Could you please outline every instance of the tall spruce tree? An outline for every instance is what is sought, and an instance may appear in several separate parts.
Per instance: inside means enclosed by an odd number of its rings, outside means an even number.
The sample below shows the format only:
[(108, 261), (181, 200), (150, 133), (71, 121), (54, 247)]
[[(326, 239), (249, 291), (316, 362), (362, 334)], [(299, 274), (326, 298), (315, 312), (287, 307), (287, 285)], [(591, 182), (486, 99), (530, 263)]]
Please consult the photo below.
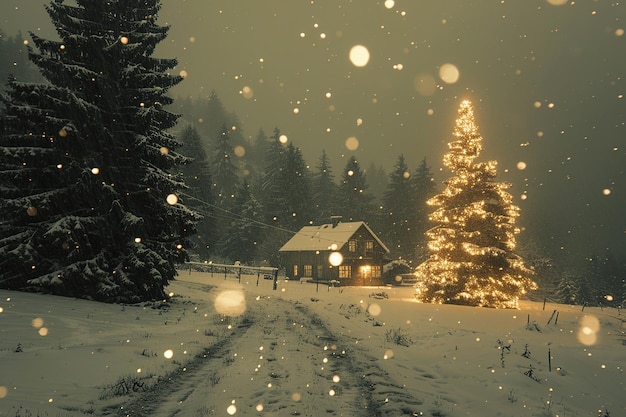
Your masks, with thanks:
[(230, 138), (230, 131), (226, 125), (222, 125), (222, 130), (217, 136), (215, 141), (213, 153), (211, 159), (213, 186), (213, 194), (221, 207), (228, 209), (232, 207), (234, 203), (235, 191), (239, 184), (239, 167)]
[(412, 242), (413, 246), (413, 259), (419, 262), (424, 261), (428, 256), (427, 240), (425, 234), (430, 226), (428, 217), (429, 213), (429, 208), (427, 202), (434, 194), (436, 187), (433, 174), (424, 157), (416, 169), (411, 181), (414, 194), (413, 200), (414, 208), (415, 222), (412, 226), (414, 242)]
[(284, 166), (286, 147), (281, 141), (281, 133), (280, 128), (276, 127), (273, 134), (270, 138), (266, 147), (265, 162), (264, 171), (261, 182), (261, 193), (266, 220), (281, 225), (286, 225), (289, 215), (288, 200), (283, 188)]
[(236, 195), (235, 204), (237, 208), (237, 214), (236, 218), (232, 219), (225, 235), (223, 247), (223, 255), (232, 261), (239, 261), (247, 263), (254, 261), (262, 228), (262, 208), (259, 202), (255, 197), (247, 180), (248, 179), (244, 179), (238, 188)]
[(322, 224), (329, 222), (330, 217), (335, 214), (335, 201), (337, 192), (337, 188), (328, 157), (324, 149), (316, 167), (317, 170), (313, 176), (312, 181), (312, 199), (315, 207), (315, 223)]
[(314, 211), (311, 204), (311, 176), (307, 165), (303, 157), (301, 149), (294, 146), (293, 143), (289, 143), (284, 154), (284, 158), (281, 182), (281, 188), (287, 199), (288, 217), (288, 229), (296, 231), (306, 224), (309, 224), (312, 220), (312, 215)]
[(421, 278), (416, 287), (418, 298), (425, 302), (512, 308), (517, 306), (518, 298), (537, 286), (531, 279), (532, 271), (525, 267), (523, 260), (516, 253), (516, 236), (520, 231), (515, 225), (520, 209), (512, 203), (512, 197), (508, 191), (510, 184), (496, 181), (496, 161), (474, 162), (482, 149), (482, 138), (475, 124), (472, 104), (466, 100), (461, 103), (454, 133), (455, 140), (449, 143), (449, 151), (444, 155), (443, 164), (455, 174), (447, 180), (445, 190), (427, 202), (436, 208), (429, 218), (437, 225), (428, 231), (430, 255), (429, 259), (417, 268)]
[(217, 235), (217, 229), (214, 197), (212, 191), (212, 179), (210, 163), (199, 133), (193, 125), (187, 125), (182, 131), (179, 136), (182, 143), (181, 153), (189, 158), (193, 158), (191, 163), (183, 165), (181, 169), (185, 183), (189, 187), (188, 194), (194, 198), (193, 205), (202, 215), (198, 217), (197, 232), (192, 238), (193, 247), (189, 250), (194, 253), (202, 260), (207, 260), (214, 251)]
[(366, 176), (355, 157), (351, 156), (345, 166), (340, 184), (337, 198), (339, 215), (341, 215), (344, 221), (372, 221), (374, 216), (373, 214), (373, 197), (367, 192), (368, 186)]
[(30, 33), (34, 46), (28, 53), (49, 83), (42, 84), (10, 83), (2, 101), (6, 107), (0, 139), (0, 185), (3, 193), (0, 202), (0, 287), (22, 290), (35, 290), (112, 302), (133, 302), (167, 297), (163, 288), (176, 274), (175, 263), (185, 260), (188, 237), (195, 229), (195, 215), (178, 201), (177, 193), (184, 184), (169, 171), (186, 159), (175, 152), (180, 144), (165, 130), (174, 126), (178, 117), (163, 108), (172, 101), (165, 93), (182, 79), (166, 72), (176, 65), (176, 60), (151, 57), (156, 45), (166, 38), (169, 27), (155, 23), (161, 6), (159, 0), (115, 0), (103, 1), (77, 0), (73, 6), (60, 0), (52, 0), (46, 8), (60, 40), (45, 39)]
[(387, 188), (383, 198), (383, 208), (384, 212), (383, 225), (385, 242), (389, 247), (394, 258), (401, 258), (407, 260), (412, 260), (415, 252), (416, 231), (413, 229), (416, 222), (417, 211), (415, 199), (416, 195), (414, 191), (410, 171), (403, 155), (399, 155), (393, 170), (390, 174)]

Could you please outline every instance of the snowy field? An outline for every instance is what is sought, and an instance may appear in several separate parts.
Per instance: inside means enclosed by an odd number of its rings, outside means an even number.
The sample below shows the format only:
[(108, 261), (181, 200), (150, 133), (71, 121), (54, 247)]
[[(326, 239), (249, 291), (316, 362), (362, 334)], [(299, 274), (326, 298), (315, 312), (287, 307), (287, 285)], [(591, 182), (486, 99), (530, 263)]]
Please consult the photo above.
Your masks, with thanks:
[(413, 301), (411, 288), (330, 288), (310, 283), (280, 281), (274, 291), (271, 280), (243, 275), (240, 284), (235, 276), (184, 271), (170, 287), (172, 302), (128, 306), (112, 305), (52, 296), (0, 291), (0, 416), (20, 417), (113, 416), (369, 416), (626, 416), (626, 390), (624, 372), (626, 354), (625, 315), (615, 310), (524, 302), (519, 310), (502, 310), (442, 305), (422, 305)]

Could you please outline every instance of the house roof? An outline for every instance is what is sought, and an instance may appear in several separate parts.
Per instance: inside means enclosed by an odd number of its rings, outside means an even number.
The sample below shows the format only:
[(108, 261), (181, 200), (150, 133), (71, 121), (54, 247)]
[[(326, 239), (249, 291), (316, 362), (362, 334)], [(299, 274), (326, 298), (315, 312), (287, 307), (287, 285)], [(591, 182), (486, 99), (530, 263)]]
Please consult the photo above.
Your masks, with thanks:
[(323, 251), (330, 250), (332, 244), (336, 244), (336, 250), (340, 250), (357, 231), (362, 227), (366, 229), (384, 250), (388, 253), (389, 250), (370, 228), (366, 223), (362, 222), (339, 222), (334, 228), (332, 224), (326, 224), (314, 226), (305, 226), (299, 231), (286, 243), (279, 249), (279, 252), (296, 251)]

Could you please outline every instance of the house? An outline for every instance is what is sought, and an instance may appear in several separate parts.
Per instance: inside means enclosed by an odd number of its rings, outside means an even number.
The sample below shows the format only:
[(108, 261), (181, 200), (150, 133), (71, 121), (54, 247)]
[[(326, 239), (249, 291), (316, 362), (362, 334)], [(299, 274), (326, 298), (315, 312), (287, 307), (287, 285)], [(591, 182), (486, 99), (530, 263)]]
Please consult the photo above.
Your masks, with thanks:
[[(286, 276), (290, 279), (310, 279), (318, 282), (339, 283), (339, 285), (383, 285), (383, 266), (387, 261), (386, 256), (390, 251), (365, 222), (340, 222), (335, 218), (332, 223), (315, 226), (305, 226), (278, 250), (286, 268)], [(344, 258), (338, 257), (340, 262), (333, 261), (331, 266), (330, 255), (337, 256), (337, 252)]]

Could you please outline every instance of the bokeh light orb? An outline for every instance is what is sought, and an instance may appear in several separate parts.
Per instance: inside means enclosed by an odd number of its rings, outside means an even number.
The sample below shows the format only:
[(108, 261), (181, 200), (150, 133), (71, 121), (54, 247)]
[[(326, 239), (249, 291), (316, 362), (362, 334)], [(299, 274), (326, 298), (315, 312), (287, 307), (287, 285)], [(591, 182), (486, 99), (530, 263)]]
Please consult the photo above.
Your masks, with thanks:
[(246, 301), (244, 293), (238, 290), (225, 290), (216, 297), (214, 305), (216, 311), (220, 314), (232, 317), (241, 316), (246, 310)]
[(233, 149), (235, 155), (240, 158), (244, 156), (246, 152), (245, 147), (241, 146), (242, 145), (238, 145), (234, 147), (234, 151)]
[(353, 65), (357, 67), (364, 67), (368, 64), (370, 57), (370, 52), (365, 46), (361, 45), (356, 45), (351, 48), (349, 54), (349, 58)]
[(253, 89), (249, 86), (244, 86), (241, 91), (242, 96), (247, 99), (249, 99), (253, 98), (254, 94)]
[(171, 205), (174, 205), (178, 203), (178, 198), (176, 194), (169, 194), (166, 198), (167, 203)]
[(353, 151), (357, 150), (359, 146), (359, 141), (356, 137), (352, 136), (350, 137), (348, 137), (345, 142), (345, 145), (348, 150)]
[(367, 310), (369, 314), (375, 317), (376, 316), (380, 315), (380, 314), (382, 310), (380, 306), (380, 305), (376, 304), (376, 303), (369, 305), (369, 306)]
[(435, 79), (432, 75), (428, 74), (419, 74), (414, 78), (413, 85), (415, 89), (420, 95), (425, 96), (430, 96), (434, 94), (437, 88), (437, 83)]
[(581, 320), (579, 329), (577, 334), (577, 338), (580, 343), (584, 345), (589, 346), (593, 345), (597, 342), (598, 334), (600, 330), (600, 323), (597, 317), (585, 315)]
[(334, 251), (336, 252), (332, 252), (329, 256), (329, 263), (333, 266), (338, 266), (342, 264), (343, 260), (343, 255), (339, 252)]
[(454, 64), (446, 63), (441, 66), (439, 70), (439, 76), (441, 80), (448, 84), (453, 84), (457, 82), (460, 76), (460, 73), (458, 69)]

